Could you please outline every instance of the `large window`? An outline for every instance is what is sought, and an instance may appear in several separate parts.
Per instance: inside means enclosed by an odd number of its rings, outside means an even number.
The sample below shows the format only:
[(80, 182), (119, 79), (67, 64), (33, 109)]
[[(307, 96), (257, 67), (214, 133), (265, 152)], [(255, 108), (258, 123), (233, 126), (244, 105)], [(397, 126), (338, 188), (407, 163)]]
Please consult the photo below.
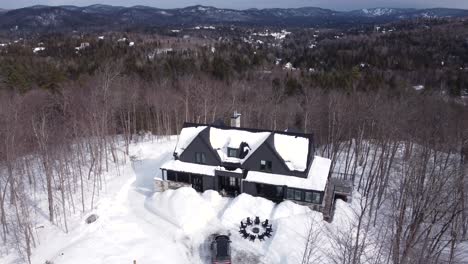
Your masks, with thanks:
[(305, 201), (311, 203), (319, 204), (321, 201), (321, 194), (316, 192), (305, 192)]
[(205, 164), (206, 162), (206, 158), (205, 153), (201, 152), (196, 152), (195, 155), (195, 162), (201, 164)]
[(276, 186), (276, 197), (281, 198), (285, 197), (284, 196), (283, 191), (283, 187), (281, 186)]
[(177, 174), (177, 178), (178, 182), (189, 183), (190, 183), (190, 178), (188, 173), (184, 173), (178, 172)]
[(167, 180), (172, 181), (176, 181), (176, 175), (174, 171), (167, 171)]
[(236, 178), (234, 177), (229, 177), (229, 185), (234, 187), (237, 186), (236, 182)]
[(314, 192), (313, 195), (312, 202), (318, 204), (321, 202), (321, 194), (319, 193)]
[(272, 162), (270, 161), (265, 160), (261, 160), (260, 163), (260, 170), (263, 171), (271, 172), (272, 170)]
[[(304, 201), (304, 191), (303, 190), (288, 188), (287, 190), (286, 197), (287, 199), (292, 200), (300, 201)], [(307, 197), (305, 198), (306, 200), (307, 198)]]
[(302, 193), (304, 193), (300, 190), (294, 190), (294, 200), (301, 201), (302, 199)]
[(232, 157), (237, 158), (240, 156), (238, 154), (239, 150), (235, 148), (228, 148), (228, 157)]

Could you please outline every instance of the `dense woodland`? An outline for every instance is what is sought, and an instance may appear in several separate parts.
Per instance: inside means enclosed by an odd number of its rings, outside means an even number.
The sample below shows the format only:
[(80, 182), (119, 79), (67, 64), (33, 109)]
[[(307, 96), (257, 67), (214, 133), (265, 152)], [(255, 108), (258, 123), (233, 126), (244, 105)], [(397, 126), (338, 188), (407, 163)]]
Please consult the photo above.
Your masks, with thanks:
[[(425, 20), (384, 25), (390, 32), (367, 26), (347, 30), (292, 28), (285, 38), (262, 37), (261, 42), (244, 40), (266, 28), (221, 27), (214, 30), (187, 30), (177, 33), (162, 29), (133, 32), (112, 32), (99, 39), (97, 34), (76, 32), (23, 36), (4, 34), (3, 39), (14, 43), (0, 48), (0, 230), (2, 243), (14, 246), (27, 262), (36, 242), (31, 196), (46, 195), (50, 221), (67, 231), (67, 218), (70, 214), (85, 213), (91, 209), (105, 180), (102, 174), (125, 161), (117, 146), (123, 142), (127, 146), (144, 134), (176, 135), (184, 122), (212, 123), (219, 118), (227, 121), (234, 109), (242, 113), (242, 126), (275, 130), (294, 128), (313, 134), (320, 154), (336, 160), (343, 157), (347, 160), (346, 173), (359, 174), (354, 187), (365, 197), (353, 237), (337, 237), (337, 247), (344, 254), (331, 257), (335, 263), (457, 263), (457, 245), (468, 238), (468, 185), (466, 156), (468, 151), (468, 112), (462, 97), (468, 94), (468, 22), (461, 20)], [(370, 258), (364, 249), (371, 243), (381, 243), (378, 256)], [(34, 53), (33, 49), (40, 41), (46, 50)], [(74, 48), (87, 41), (90, 46), (78, 51)], [(283, 69), (286, 62), (291, 62), (295, 70)], [(392, 173), (397, 165), (401, 168), (397, 178)], [(85, 200), (84, 192), (92, 192), (91, 200)], [(371, 231), (380, 241), (369, 241)], [(401, 160), (397, 158), (400, 149), (405, 149)], [(423, 84), (422, 91), (412, 88)]]

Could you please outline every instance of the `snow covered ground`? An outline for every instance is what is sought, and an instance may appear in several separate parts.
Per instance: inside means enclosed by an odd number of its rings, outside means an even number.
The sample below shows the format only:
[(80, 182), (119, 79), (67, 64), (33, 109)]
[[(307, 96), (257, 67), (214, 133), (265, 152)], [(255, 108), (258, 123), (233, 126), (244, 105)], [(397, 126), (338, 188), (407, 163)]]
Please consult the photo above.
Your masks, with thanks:
[[(253, 263), (303, 263), (303, 257), (307, 244), (311, 257), (309, 263), (332, 263), (341, 256), (336, 255), (343, 250), (341, 242), (348, 241), (354, 237), (357, 216), (356, 212), (359, 207), (360, 196), (356, 192), (351, 205), (338, 199), (333, 223), (328, 223), (322, 220), (322, 214), (288, 201), (277, 205), (268, 200), (243, 194), (235, 198), (224, 198), (214, 191), (207, 191), (201, 195), (191, 188), (183, 188), (159, 193), (154, 190), (154, 177), (160, 177), (159, 166), (170, 159), (176, 143), (176, 137), (170, 139), (148, 140), (131, 145), (128, 162), (119, 172), (110, 170), (106, 178), (105, 190), (101, 193), (93, 210), (84, 215), (76, 214), (69, 219), (69, 232), (65, 233), (62, 227), (51, 225), (45, 215), (37, 219), (36, 228), (38, 245), (33, 251), (31, 263), (77, 264), (120, 263), (156, 263), (161, 264), (210, 263), (210, 235), (217, 233), (231, 233), (233, 262), (246, 264)], [(253, 242), (243, 239), (238, 232), (240, 220), (255, 216), (269, 220), (273, 225), (273, 236), (262, 242), (257, 240)], [(13, 251), (8, 255), (0, 258), (0, 263), (19, 263)], [(99, 217), (94, 223), (86, 224), (85, 220), (90, 214), (95, 214)], [(366, 248), (368, 257), (373, 255), (373, 249), (371, 245)]]
[[(301, 263), (308, 235), (312, 230), (317, 236), (316, 241), (321, 241), (314, 255), (324, 259), (330, 246), (325, 230), (343, 228), (323, 221), (321, 214), (291, 202), (284, 202), (278, 205), (268, 200), (243, 194), (234, 199), (224, 198), (214, 191), (207, 191), (201, 195), (191, 188), (183, 188), (159, 193), (154, 191), (153, 177), (160, 177), (159, 166), (171, 157), (177, 140), (173, 138), (169, 140), (147, 141), (132, 145), (130, 151), (133, 162), (128, 162), (120, 173), (110, 172), (105, 189), (100, 196), (94, 210), (85, 215), (75, 215), (69, 221), (69, 232), (65, 233), (62, 228), (50, 224), (46, 217), (37, 220), (38, 247), (33, 250), (31, 263), (43, 263), (49, 261), (55, 264), (102, 263), (141, 263), (210, 263), (210, 235), (217, 233), (231, 233), (232, 251), (234, 263)], [(253, 242), (243, 239), (238, 232), (240, 220), (249, 217), (259, 216), (263, 219), (269, 219), (273, 225), (274, 232), (272, 237), (262, 242), (257, 241)], [(347, 203), (337, 203), (338, 213), (334, 223), (341, 225), (349, 221), (340, 221), (341, 216), (346, 217)], [(95, 223), (87, 224), (84, 219), (91, 214), (95, 214), (99, 217)], [(1, 259), (0, 263), (16, 263), (12, 254)]]

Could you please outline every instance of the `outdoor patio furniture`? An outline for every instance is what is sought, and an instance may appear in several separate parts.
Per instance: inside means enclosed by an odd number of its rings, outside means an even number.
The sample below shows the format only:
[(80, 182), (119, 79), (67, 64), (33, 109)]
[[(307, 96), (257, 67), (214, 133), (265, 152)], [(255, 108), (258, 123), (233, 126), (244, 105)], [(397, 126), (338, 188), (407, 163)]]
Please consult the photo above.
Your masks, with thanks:
[(241, 228), (245, 228), (246, 226), (243, 222), (242, 220), (240, 223), (241, 224)]
[(259, 216), (255, 216), (254, 218), (248, 217), (240, 221), (239, 233), (244, 239), (248, 239), (251, 241), (255, 241), (258, 237), (259, 241), (263, 241), (267, 238), (271, 237), (273, 231), (272, 226), (267, 218), (262, 222)]
[(255, 225), (259, 225), (260, 223), (260, 219), (257, 215), (255, 218), (255, 222), (254, 220)]

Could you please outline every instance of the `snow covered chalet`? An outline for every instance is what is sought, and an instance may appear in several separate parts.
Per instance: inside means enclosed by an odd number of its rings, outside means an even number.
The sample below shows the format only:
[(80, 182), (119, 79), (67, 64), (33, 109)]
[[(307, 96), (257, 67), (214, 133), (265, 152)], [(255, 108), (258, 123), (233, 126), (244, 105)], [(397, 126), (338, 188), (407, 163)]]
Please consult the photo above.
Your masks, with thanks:
[(255, 196), (260, 196), (278, 202), (289, 200), (308, 205), (315, 210), (322, 211), (325, 205), (324, 199), (330, 172), (331, 160), (314, 155), (313, 134), (264, 130), (256, 129), (241, 128), (236, 120), (239, 116), (234, 116), (230, 126), (186, 123), (181, 131), (172, 159), (168, 161), (161, 166), (163, 181), (171, 188), (187, 185), (200, 192), (207, 190), (215, 190), (224, 195), (235, 196), (241, 193), (245, 193)]

